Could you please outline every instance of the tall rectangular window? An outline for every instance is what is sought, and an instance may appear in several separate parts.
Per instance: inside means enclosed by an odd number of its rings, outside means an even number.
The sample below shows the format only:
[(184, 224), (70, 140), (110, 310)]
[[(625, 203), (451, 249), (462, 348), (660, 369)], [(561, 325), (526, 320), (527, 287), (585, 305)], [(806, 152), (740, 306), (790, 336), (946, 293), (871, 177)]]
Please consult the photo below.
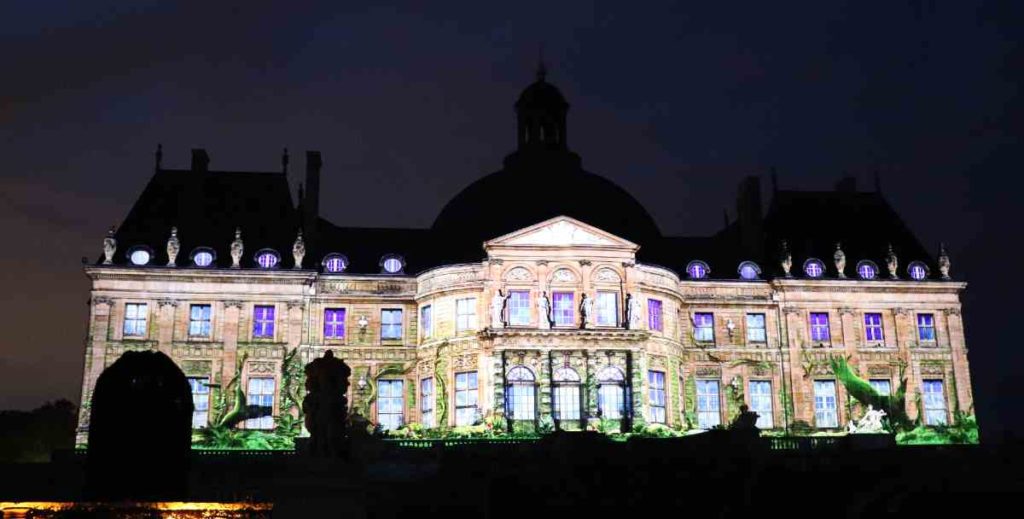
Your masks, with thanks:
[(810, 314), (811, 340), (815, 342), (830, 342), (829, 317), (828, 313), (820, 312), (814, 312)]
[(707, 343), (714, 343), (714, 317), (712, 313), (695, 313), (693, 321), (694, 321), (694, 339), (696, 342)]
[(477, 417), (478, 389), (478, 376), (476, 371), (470, 372), (456, 373), (456, 389), (455, 393), (456, 401), (456, 426), (460, 426), (473, 425)]
[(619, 297), (618, 292), (606, 291), (599, 291), (597, 294), (596, 308), (597, 306), (596, 317), (596, 324), (600, 326), (617, 326), (619, 313), (618, 306)]
[(753, 342), (762, 343), (766, 342), (766, 325), (765, 314), (759, 313), (751, 313), (746, 315), (747, 337), (748, 342)]
[(575, 325), (575, 317), (574, 296), (574, 292), (552, 292), (552, 313), (555, 326), (571, 326)]
[(662, 306), (662, 301), (655, 299), (648, 299), (648, 329), (656, 331), (663, 331)]
[(554, 417), (557, 420), (579, 420), (581, 415), (580, 410), (581, 392), (580, 394), (580, 384), (578, 380), (570, 380), (559, 382), (556, 378), (556, 382), (552, 389), (552, 393)]
[(509, 292), (508, 307), (508, 318), (510, 326), (526, 326), (530, 324), (530, 292), (527, 290), (513, 290)]
[(211, 316), (212, 312), (211, 305), (207, 304), (194, 304), (190, 306), (190, 315), (188, 335), (192, 337), (210, 337), (211, 331)]
[(750, 396), (751, 410), (759, 414), (756, 424), (759, 429), (769, 429), (773, 428), (773, 412), (771, 382), (764, 380), (750, 380)]
[(192, 419), (192, 427), (195, 429), (207, 427), (209, 418), (209, 402), (210, 394), (207, 377), (189, 377), (188, 380), (192, 395), (194, 409)]
[(346, 310), (342, 308), (336, 308), (332, 309), (325, 309), (324, 322), (324, 335), (325, 339), (343, 339), (345, 336), (345, 326)]
[(274, 318), (275, 312), (275, 307), (268, 305), (254, 305), (253, 326), (253, 338), (272, 338), (274, 335), (274, 328), (275, 322)]
[(423, 338), (430, 338), (433, 332), (432, 325), (432, 305), (425, 305), (420, 310), (420, 328)]
[(869, 382), (872, 388), (881, 395), (886, 396), (891, 396), (891, 384), (890, 380), (886, 379), (871, 379)]
[(720, 425), (721, 421), (720, 411), (719, 388), (719, 381), (715, 380), (696, 380), (697, 398), (697, 404), (698, 424), (701, 429), (708, 429)]
[(145, 303), (127, 303), (125, 306), (125, 313), (123, 330), (124, 336), (141, 337), (145, 336), (147, 328), (148, 305)]
[(925, 414), (924, 421), (926, 425), (943, 425), (947, 424), (946, 405), (943, 387), (943, 381), (939, 379), (922, 380), (922, 394)]
[(248, 379), (247, 392), (247, 404), (251, 406), (260, 406), (263, 410), (264, 415), (256, 418), (250, 418), (245, 421), (245, 427), (248, 429), (273, 429), (274, 425), (272, 416), (273, 410), (275, 391), (275, 379), (272, 377), (252, 377)]
[(833, 428), (838, 427), (838, 418), (836, 400), (836, 390), (835, 381), (831, 380), (814, 380), (815, 422), (816, 427), (821, 428)]
[(477, 327), (476, 298), (465, 298), (456, 300), (456, 331), (462, 331), (475, 330)]
[(919, 336), (919, 340), (923, 342), (934, 342), (936, 339), (934, 315), (929, 313), (930, 314), (917, 314), (917, 324)]
[(882, 315), (879, 313), (866, 313), (864, 316), (865, 336), (865, 340), (871, 342), (880, 342), (884, 340), (882, 320)]
[(402, 309), (385, 309), (381, 311), (381, 335), (382, 339), (402, 339)]
[(666, 424), (665, 372), (660, 371), (649, 370), (648, 375), (649, 398), (648, 401), (649, 413), (648, 422)]
[(377, 408), (378, 422), (384, 430), (395, 430), (399, 428), (403, 425), (403, 412), (404, 408), (403, 393), (404, 380), (378, 380), (378, 393)]
[(434, 378), (425, 378), (420, 380), (420, 403), (421, 425), (426, 428), (432, 428), (436, 427), (434, 416), (434, 408), (435, 404), (434, 395)]

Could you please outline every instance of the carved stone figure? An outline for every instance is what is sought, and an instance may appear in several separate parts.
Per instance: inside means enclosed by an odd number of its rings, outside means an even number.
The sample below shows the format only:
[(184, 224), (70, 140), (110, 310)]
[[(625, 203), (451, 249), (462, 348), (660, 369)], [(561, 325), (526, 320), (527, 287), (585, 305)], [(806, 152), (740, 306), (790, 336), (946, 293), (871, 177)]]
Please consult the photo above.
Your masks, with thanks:
[(741, 405), (739, 414), (735, 418), (728, 428), (735, 433), (756, 437), (759, 436), (760, 431), (756, 424), (759, 416), (756, 412), (750, 411), (748, 405)]
[(942, 280), (947, 280), (951, 279), (949, 274), (951, 263), (948, 255), (943, 243), (940, 243), (940, 247), (938, 259), (938, 265)]
[(301, 228), (299, 230), (294, 243), (292, 251), (294, 263), (293, 269), (302, 269), (302, 262), (306, 252), (304, 241)]
[(505, 303), (506, 299), (501, 290), (499, 288), (492, 297), (490, 305), (491, 315), (491, 327), (495, 329), (505, 327), (505, 323), (503, 318)]
[(887, 413), (883, 410), (876, 410), (869, 404), (866, 412), (859, 422), (855, 424), (852, 420), (848, 426), (848, 433), (858, 433), (875, 434), (884, 433), (884, 427), (881, 420)]
[(836, 250), (834, 254), (834, 260), (836, 269), (838, 273), (838, 278), (846, 278), (845, 270), (846, 262), (846, 256), (841, 248), (841, 244), (837, 242), (836, 246)]
[(593, 300), (585, 293), (583, 293), (581, 299), (580, 305), (581, 325), (581, 329), (590, 328), (592, 327), (594, 319), (593, 310)]
[(627, 316), (626, 321), (628, 329), (633, 330), (640, 329), (642, 317), (641, 314), (641, 303), (639, 298), (633, 297), (632, 294), (627, 294), (626, 302)]
[(107, 236), (103, 239), (104, 265), (109, 265), (113, 263), (113, 258), (117, 248), (117, 241), (114, 237), (115, 229), (113, 226), (108, 231)]
[(542, 329), (548, 329), (551, 325), (551, 315), (550, 313), (551, 305), (550, 301), (545, 290), (537, 300), (538, 320), (538, 326)]
[(347, 409), (346, 394), (352, 369), (343, 361), (335, 358), (332, 350), (327, 350), (322, 358), (315, 359), (305, 366), (305, 388), (307, 393), (302, 402), (302, 410), (305, 415), (304, 422), (310, 434), (309, 452), (311, 456), (324, 457), (335, 457), (347, 455), (345, 443), (346, 437), (345, 428)]
[(888, 251), (886, 257), (886, 264), (890, 279), (897, 279), (898, 277), (897, 270), (898, 272), (898, 260), (896, 255), (891, 244), (888, 244)]
[(167, 241), (166, 246), (166, 250), (168, 258), (168, 262), (167, 266), (172, 267), (176, 266), (176, 258), (180, 251), (180, 243), (177, 234), (177, 227), (172, 227), (170, 236)]
[(784, 239), (781, 243), (780, 260), (780, 265), (784, 273), (785, 277), (792, 277), (791, 271), (792, 263), (792, 257), (787, 243)]
[(232, 263), (231, 268), (240, 268), (240, 263), (244, 250), (244, 246), (242, 241), (240, 228), (236, 228), (235, 237), (230, 247), (230, 252), (232, 259)]

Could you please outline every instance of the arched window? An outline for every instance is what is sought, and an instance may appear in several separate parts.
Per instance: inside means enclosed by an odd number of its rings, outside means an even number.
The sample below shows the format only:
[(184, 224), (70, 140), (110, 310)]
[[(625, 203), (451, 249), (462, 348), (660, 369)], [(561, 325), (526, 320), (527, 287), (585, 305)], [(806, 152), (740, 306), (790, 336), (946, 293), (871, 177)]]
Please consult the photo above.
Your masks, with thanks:
[(748, 280), (754, 280), (758, 279), (761, 272), (760, 267), (755, 263), (751, 261), (744, 261), (739, 266), (737, 271), (741, 279)]
[(579, 375), (574, 369), (567, 367), (556, 369), (553, 375), (553, 385), (552, 394), (554, 417), (556, 421), (581, 420), (581, 379)]
[(926, 279), (929, 273), (929, 270), (926, 264), (920, 261), (913, 261), (908, 266), (907, 271), (911, 278), (918, 281)]
[(276, 267), (280, 261), (280, 255), (272, 249), (260, 249), (255, 255), (255, 260), (259, 267), (265, 269), (271, 269)]
[(623, 418), (625, 403), (625, 378), (623, 373), (620, 369), (611, 366), (607, 366), (598, 372), (598, 412), (602, 419), (613, 419), (617, 420)]
[(391, 274), (402, 274), (405, 266), (404, 258), (396, 254), (389, 254), (382, 257), (380, 263), (384, 273)]
[(344, 271), (348, 266), (348, 260), (344, 255), (336, 253), (330, 253), (322, 261), (322, 265), (325, 271), (331, 273), (339, 273)]
[(810, 258), (805, 261), (803, 266), (806, 276), (810, 278), (819, 278), (823, 277), (825, 271), (824, 268), (824, 264), (819, 260), (815, 258)]
[(686, 271), (690, 279), (705, 279), (711, 271), (708, 266), (704, 261), (694, 260), (687, 265)]
[(191, 254), (191, 259), (194, 266), (199, 267), (211, 267), (216, 258), (216, 253), (212, 248), (206, 247), (198, 247)]
[(534, 421), (536, 417), (535, 394), (536, 383), (534, 373), (524, 366), (515, 366), (509, 370), (506, 376), (506, 417), (510, 420)]
[(862, 279), (867, 280), (876, 279), (878, 272), (878, 268), (876, 264), (869, 260), (863, 260), (858, 263), (856, 269), (858, 276)]

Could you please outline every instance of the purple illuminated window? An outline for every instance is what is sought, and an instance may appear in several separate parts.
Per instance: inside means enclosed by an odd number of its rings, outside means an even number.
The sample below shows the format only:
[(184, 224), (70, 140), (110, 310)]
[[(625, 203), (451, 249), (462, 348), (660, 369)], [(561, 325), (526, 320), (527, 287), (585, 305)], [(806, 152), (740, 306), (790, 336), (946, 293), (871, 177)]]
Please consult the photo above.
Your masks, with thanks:
[(928, 273), (927, 268), (923, 263), (919, 262), (912, 262), (908, 268), (909, 273), (911, 278), (915, 280), (923, 280), (926, 278)]
[(829, 318), (828, 313), (810, 313), (811, 337), (812, 341), (821, 342), (826, 342), (830, 340), (829, 325)]
[(663, 331), (662, 306), (662, 301), (655, 299), (648, 299), (648, 329), (656, 331)]
[(690, 263), (687, 268), (687, 273), (691, 279), (703, 279), (707, 276), (708, 270), (707, 266), (702, 262), (695, 261)]
[(823, 265), (820, 261), (816, 260), (809, 260), (804, 267), (806, 275), (811, 278), (818, 278), (822, 276), (824, 271)]
[(345, 309), (326, 309), (324, 320), (324, 337), (332, 339), (342, 339), (345, 335), (345, 317), (346, 313)]
[(347, 265), (344, 258), (339, 255), (332, 255), (327, 258), (324, 262), (324, 267), (327, 272), (336, 273), (344, 271)]
[(556, 326), (573, 326), (575, 322), (574, 292), (552, 292), (552, 309), (553, 319)]
[(275, 307), (267, 305), (258, 305), (254, 307), (253, 328), (253, 337), (262, 338), (269, 338), (274, 336), (274, 317)]
[(936, 337), (935, 330), (934, 318), (933, 314), (917, 314), (917, 322), (920, 341), (934, 342)]
[(865, 339), (868, 341), (883, 341), (883, 334), (882, 317), (880, 313), (866, 313), (864, 317), (865, 327)]
[(858, 264), (857, 269), (858, 274), (861, 278), (866, 280), (875, 279), (877, 275), (877, 267), (873, 264), (869, 262), (865, 261)]
[(262, 268), (267, 269), (275, 267), (278, 263), (279, 259), (275, 253), (271, 252), (262, 252), (257, 257), (257, 261), (258, 265)]
[(709, 342), (714, 342), (714, 317), (713, 313), (695, 313), (693, 318), (694, 324), (694, 337), (695, 341), (704, 343)]

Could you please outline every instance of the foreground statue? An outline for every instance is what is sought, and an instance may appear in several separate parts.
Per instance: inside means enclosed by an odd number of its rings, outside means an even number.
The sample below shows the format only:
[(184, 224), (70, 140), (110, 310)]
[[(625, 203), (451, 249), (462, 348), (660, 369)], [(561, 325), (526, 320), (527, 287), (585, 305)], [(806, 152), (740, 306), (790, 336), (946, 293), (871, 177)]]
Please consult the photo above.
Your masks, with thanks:
[(302, 404), (302, 409), (305, 416), (305, 425), (310, 434), (309, 454), (318, 457), (339, 457), (347, 455), (345, 429), (347, 409), (347, 392), (351, 370), (345, 362), (336, 358), (331, 350), (327, 350), (322, 358), (315, 359), (305, 366), (306, 379), (305, 386), (307, 392)]
[(848, 428), (848, 433), (879, 434), (885, 432), (882, 419), (887, 413), (883, 410), (876, 410), (869, 404), (865, 413), (858, 423), (850, 422)]

